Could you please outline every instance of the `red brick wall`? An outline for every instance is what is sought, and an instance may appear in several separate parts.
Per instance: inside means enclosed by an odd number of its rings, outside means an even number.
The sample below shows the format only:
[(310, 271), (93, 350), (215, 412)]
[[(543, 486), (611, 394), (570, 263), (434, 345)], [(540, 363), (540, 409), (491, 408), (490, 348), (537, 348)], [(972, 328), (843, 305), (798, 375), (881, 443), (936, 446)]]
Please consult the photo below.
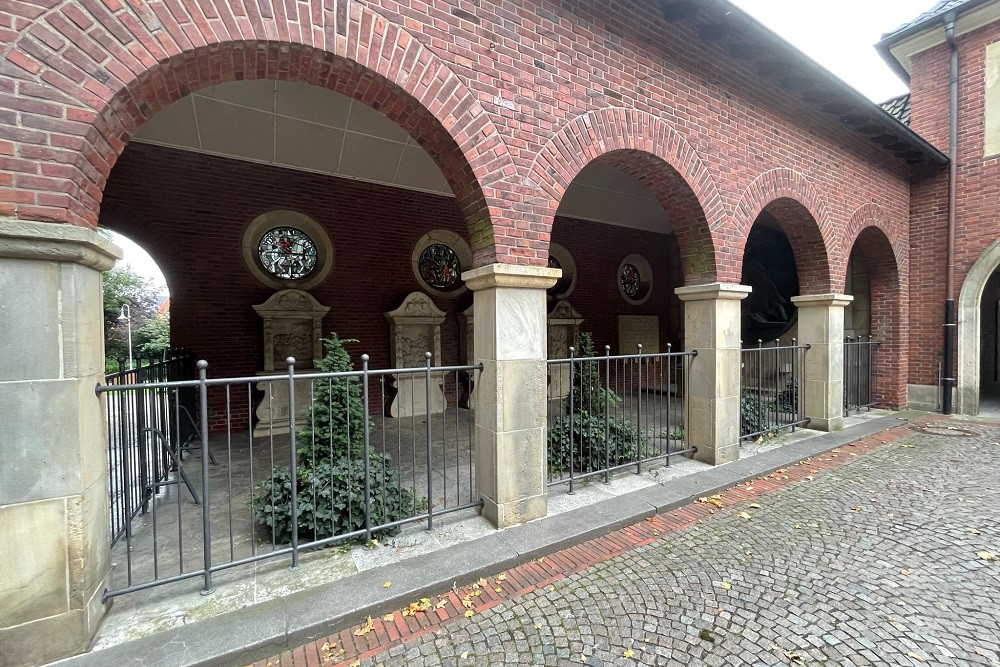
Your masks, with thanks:
[[(676, 220), (678, 227), (693, 226), (679, 237), (690, 280), (739, 280), (741, 258), (736, 208), (749, 185), (765, 172), (786, 168), (810, 182), (826, 205), (832, 289), (840, 289), (848, 253), (837, 232), (861, 205), (874, 200), (905, 233), (909, 189), (901, 163), (841, 126), (838, 115), (820, 113), (716, 44), (703, 42), (686, 23), (666, 23), (659, 3), (555, 2), (404, 2), (393, 0), (293, 3), (268, 1), (256, 3), (214, 2), (208, 11), (193, 3), (62, 3), (45, 12), (30, 2), (0, 7), (0, 36), (14, 45), (0, 62), (0, 94), (10, 95), (12, 112), (0, 118), (0, 154), (0, 213), (93, 225), (105, 177), (128, 136), (147, 117), (191, 89), (239, 77), (282, 77), (328, 86), (377, 106), (415, 136), (441, 163), (460, 196), (480, 264), (494, 260), (543, 264), (556, 204), (552, 181), (567, 182), (597, 139), (578, 118), (596, 112), (604, 113), (601, 140), (606, 146), (655, 151), (687, 177), (706, 212), (702, 220)], [(553, 172), (531, 172), (544, 146), (552, 147)], [(558, 135), (569, 143), (549, 144)]]
[[(1000, 228), (997, 224), (997, 203), (1000, 199), (1000, 156), (984, 157), (985, 48), (991, 43), (1000, 40), (1000, 23), (994, 23), (959, 38), (959, 144), (956, 219), (956, 276), (954, 299), (958, 299), (966, 275), (987, 246), (1000, 237)], [(947, 232), (947, 173), (914, 187), (911, 205), (911, 246), (910, 323), (911, 338), (909, 380), (911, 384), (934, 385), (937, 381), (938, 364), (942, 360)], [(948, 147), (948, 48), (943, 45), (914, 56), (911, 79), (913, 128), (945, 152)], [(977, 335), (960, 329), (959, 336)]]
[[(136, 143), (127, 147), (110, 178), (100, 224), (134, 239), (154, 257), (166, 277), (171, 294), (172, 345), (193, 348), (198, 357), (208, 360), (210, 377), (248, 376), (263, 368), (262, 322), (250, 305), (264, 302), (275, 290), (259, 282), (246, 267), (241, 251), (242, 233), (254, 218), (271, 209), (293, 209), (310, 216), (326, 228), (334, 245), (336, 262), (327, 280), (308, 291), (331, 310), (324, 320), (324, 332), (361, 340), (347, 347), (357, 363), (362, 352), (371, 355), (371, 368), (390, 368), (388, 329), (383, 313), (397, 307), (409, 292), (422, 290), (411, 270), (411, 252), (419, 237), (433, 229), (447, 229), (465, 235), (464, 221), (453, 198)], [(680, 342), (680, 307), (672, 289), (681, 284), (675, 237), (560, 217), (554, 238), (573, 255), (579, 276), (569, 300), (586, 319), (583, 329), (594, 333), (595, 345), (611, 344), (617, 350), (617, 314), (655, 314), (661, 317), (661, 345)], [(645, 255), (653, 268), (654, 295), (642, 306), (627, 305), (617, 289), (617, 269), (622, 259), (635, 251)], [(454, 299), (434, 298), (436, 305), (448, 314), (442, 329), (442, 354), (445, 365), (465, 363), (459, 356), (461, 322), (458, 315), (473, 302), (469, 291)]]

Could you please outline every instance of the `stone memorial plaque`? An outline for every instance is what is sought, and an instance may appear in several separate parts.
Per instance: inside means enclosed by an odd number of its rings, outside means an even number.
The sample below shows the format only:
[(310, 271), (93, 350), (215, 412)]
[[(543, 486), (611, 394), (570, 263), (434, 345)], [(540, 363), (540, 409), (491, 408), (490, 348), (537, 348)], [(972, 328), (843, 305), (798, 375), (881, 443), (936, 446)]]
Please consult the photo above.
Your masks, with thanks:
[(632, 355), (638, 352), (638, 344), (642, 344), (642, 350), (644, 354), (656, 354), (660, 352), (659, 335), (659, 316), (620, 315), (618, 319), (619, 345), (618, 353), (624, 355)]

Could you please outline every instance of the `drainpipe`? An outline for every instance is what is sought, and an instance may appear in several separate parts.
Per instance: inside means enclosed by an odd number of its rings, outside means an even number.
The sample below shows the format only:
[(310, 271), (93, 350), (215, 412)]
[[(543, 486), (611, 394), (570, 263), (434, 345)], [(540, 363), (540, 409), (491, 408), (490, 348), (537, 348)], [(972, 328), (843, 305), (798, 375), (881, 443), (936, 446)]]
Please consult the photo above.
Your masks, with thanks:
[(947, 415), (952, 414), (952, 392), (955, 385), (955, 347), (957, 327), (955, 296), (955, 246), (958, 138), (958, 50), (954, 35), (956, 13), (950, 11), (944, 18), (945, 35), (950, 54), (949, 91), (949, 174), (946, 289), (944, 335), (944, 367), (942, 412)]

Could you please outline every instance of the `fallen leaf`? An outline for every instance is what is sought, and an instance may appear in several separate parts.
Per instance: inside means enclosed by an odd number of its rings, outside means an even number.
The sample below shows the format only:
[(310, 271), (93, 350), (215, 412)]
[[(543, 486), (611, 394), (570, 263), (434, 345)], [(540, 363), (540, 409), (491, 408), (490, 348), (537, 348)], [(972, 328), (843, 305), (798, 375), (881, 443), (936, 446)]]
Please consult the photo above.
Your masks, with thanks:
[(474, 612), (471, 610), (467, 610), (464, 615), (465, 615), (466, 618), (471, 618), (473, 615), (474, 617)]
[(927, 658), (924, 657), (912, 651), (911, 651), (907, 653), (908, 656), (913, 658), (919, 661), (920, 662), (927, 662)]
[(804, 479), (807, 481), (811, 481), (815, 478), (811, 475), (810, 476), (806, 476)]
[(391, 587), (392, 583), (391, 581), (385, 581), (383, 584), (383, 588), (387, 589)]
[(366, 624), (357, 630), (353, 631), (355, 636), (362, 636), (366, 635), (372, 631), (374, 627), (374, 621), (372, 617), (368, 615), (368, 619)]
[(540, 629), (542, 628), (542, 624), (540, 623), (535, 623), (534, 626), (535, 629)]
[(360, 659), (357, 659), (350, 663), (350, 667), (360, 667)]
[(720, 584), (721, 587), (726, 590), (730, 590), (732, 588), (732, 584), (730, 582), (726, 581), (722, 581)]
[(980, 559), (988, 561), (996, 561), (1000, 559), (995, 553), (987, 551), (981, 551), (976, 554)]
[(977, 529), (973, 528), (972, 530), (971, 528), (971, 533), (976, 535), (980, 535), (981, 533), (982, 532)]
[(469, 652), (467, 650), (460, 655), (461, 660), (462, 659), (466, 659), (468, 656)]
[(796, 529), (800, 529), (801, 528), (800, 524), (795, 524), (794, 528)]
[(758, 503), (752, 503), (748, 506), (751, 508), (753, 508), (757, 509), (761, 507)]
[(900, 571), (902, 575), (908, 575), (912, 574), (912, 571), (908, 569), (904, 569)]
[(393, 613), (387, 613), (389, 614), (385, 614), (382, 618), (383, 621), (390, 622), (394, 621), (395, 618)]
[(635, 654), (634, 650), (630, 649), (628, 649), (623, 652), (623, 656), (627, 658), (632, 658)]
[(502, 574), (497, 575), (496, 580), (497, 582), (501, 582), (506, 580), (508, 576), (504, 573), (500, 573)]
[(492, 590), (497, 593), (502, 593), (503, 591), (504, 590), (500, 587), (496, 587)]
[(751, 515), (745, 511), (740, 511), (737, 515), (739, 518), (748, 520), (751, 519)]

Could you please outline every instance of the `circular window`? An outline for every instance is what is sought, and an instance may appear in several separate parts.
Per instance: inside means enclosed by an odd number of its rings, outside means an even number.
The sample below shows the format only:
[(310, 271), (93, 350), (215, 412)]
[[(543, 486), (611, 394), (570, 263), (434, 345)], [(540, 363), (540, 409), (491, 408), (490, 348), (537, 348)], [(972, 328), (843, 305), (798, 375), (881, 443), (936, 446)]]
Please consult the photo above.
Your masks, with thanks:
[(618, 284), (620, 292), (625, 300), (636, 305), (644, 303), (651, 296), (652, 280), (651, 267), (646, 259), (640, 255), (634, 254), (625, 258), (620, 264), (618, 274)]
[(465, 292), (466, 288), (461, 278), (461, 273), (472, 266), (472, 252), (467, 242), (455, 232), (444, 230), (434, 230), (421, 237), (415, 245), (411, 256), (412, 270), (418, 282), (425, 291), (432, 295), (447, 298), (453, 298)]
[(432, 287), (439, 289), (450, 289), (460, 280), (461, 266), (459, 258), (454, 249), (443, 243), (432, 243), (422, 250), (419, 257), (419, 271), (425, 282)]
[(550, 244), (548, 263), (548, 267), (562, 269), (562, 276), (557, 280), (556, 284), (547, 291), (549, 299), (555, 301), (567, 298), (575, 286), (577, 272), (575, 263), (569, 252), (563, 247), (557, 244)]
[(306, 233), (293, 227), (279, 227), (267, 231), (261, 239), (258, 248), (258, 255), (263, 266), (269, 273), (282, 280), (300, 280), (313, 271), (316, 265), (317, 255), (316, 245)]
[(324, 280), (332, 268), (334, 260), (334, 250), (328, 235), (321, 225), (305, 215), (290, 210), (278, 210), (264, 213), (251, 222), (243, 234), (242, 247), (244, 260), (253, 275), (264, 284), (279, 289), (307, 289), (318, 284)]

